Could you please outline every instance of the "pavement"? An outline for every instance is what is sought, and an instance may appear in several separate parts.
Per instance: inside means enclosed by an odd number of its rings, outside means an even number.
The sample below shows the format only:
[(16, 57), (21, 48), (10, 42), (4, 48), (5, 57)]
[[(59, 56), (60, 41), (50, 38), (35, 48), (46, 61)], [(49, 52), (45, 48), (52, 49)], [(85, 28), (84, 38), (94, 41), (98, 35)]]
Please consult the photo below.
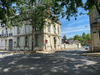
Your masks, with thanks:
[(80, 55), (87, 56), (98, 57), (100, 57), (100, 52), (88, 52), (86, 53), (79, 53)]
[(0, 57), (1, 55), (0, 62), (0, 75), (100, 75), (100, 57), (93, 57), (80, 55), (80, 53), (84, 53), (87, 51), (81, 50), (73, 50), (69, 51), (57, 51), (54, 53), (47, 54), (43, 53), (26, 54), (8, 54), (4, 53), (3, 55), (1, 52)]

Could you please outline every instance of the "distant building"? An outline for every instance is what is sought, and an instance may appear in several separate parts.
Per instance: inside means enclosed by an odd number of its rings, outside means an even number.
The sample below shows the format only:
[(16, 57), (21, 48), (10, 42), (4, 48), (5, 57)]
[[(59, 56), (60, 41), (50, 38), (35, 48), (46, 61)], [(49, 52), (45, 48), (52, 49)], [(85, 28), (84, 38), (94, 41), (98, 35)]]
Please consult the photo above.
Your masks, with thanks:
[(77, 40), (68, 40), (62, 39), (62, 48), (65, 49), (76, 49), (81, 48), (81, 43)]
[(100, 51), (100, 16), (97, 11), (96, 9), (92, 9), (94, 10), (90, 10), (90, 16), (89, 14), (90, 18), (90, 23), (91, 37), (91, 41), (90, 50), (93, 51)]
[(62, 44), (66, 43), (67, 45), (68, 43), (67, 39), (62, 39)]
[[(13, 29), (6, 29), (6, 27), (1, 27), (0, 25), (0, 50), (5, 50), (7, 51), (18, 50), (16, 51), (21, 50), (32, 50), (32, 27), (28, 24), (30, 23), (26, 21), (24, 22), (23, 23), (22, 27), (17, 26), (13, 27), (11, 28)], [(33, 39), (34, 39), (34, 46), (33, 46), (35, 51), (38, 50), (50, 50), (61, 49), (61, 25), (58, 21), (56, 24), (56, 22), (52, 24), (50, 22), (52, 21), (48, 19), (46, 24), (42, 32), (40, 33), (37, 28), (34, 28), (34, 33), (35, 35)]]

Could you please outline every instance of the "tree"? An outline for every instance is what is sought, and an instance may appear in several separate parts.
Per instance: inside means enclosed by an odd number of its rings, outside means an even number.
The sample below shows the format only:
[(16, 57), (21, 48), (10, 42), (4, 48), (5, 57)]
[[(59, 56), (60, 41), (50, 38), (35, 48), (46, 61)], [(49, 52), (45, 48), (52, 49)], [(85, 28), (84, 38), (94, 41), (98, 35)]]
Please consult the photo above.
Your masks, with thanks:
[[(23, 24), (23, 21), (28, 21), (29, 23), (32, 27), (32, 50), (34, 50), (34, 46), (33, 48), (34, 44), (34, 40), (35, 32), (39, 32), (39, 33), (43, 31), (41, 30), (45, 27), (43, 26), (47, 24), (45, 24), (49, 18), (52, 22), (53, 24), (56, 20), (56, 22), (58, 21), (56, 19), (58, 18), (54, 16), (56, 15), (52, 15), (49, 10), (49, 3), (48, 2), (44, 0), (44, 2), (40, 0), (33, 0), (35, 1), (30, 0), (26, 0), (24, 1), (28, 3), (24, 3), (23, 6), (22, 5), (18, 7), (21, 7), (19, 10), (20, 14), (16, 16), (15, 16), (10, 20), (12, 20), (12, 24), (13, 26), (16, 25), (18, 26), (18, 22), (20, 26), (22, 22)], [(45, 3), (46, 3), (46, 5), (42, 5)]]
[(67, 40), (74, 40), (74, 38), (70, 38)]
[(100, 7), (99, 9), (100, 5), (100, 1), (98, 0), (87, 0), (87, 1), (84, 6), (85, 10), (89, 10), (95, 8), (96, 8), (99, 14), (100, 14)]
[(89, 33), (86, 35), (87, 39), (87, 40), (91, 40), (91, 37)]
[(84, 31), (82, 35), (83, 36), (75, 35), (73, 38), (69, 38), (69, 40), (77, 40), (81, 42), (82, 46), (88, 45), (88, 40), (91, 40), (91, 37), (89, 33), (87, 34), (86, 35)]
[[(17, 11), (17, 7), (18, 5), (23, 4), (23, 0), (0, 0), (0, 19), (1, 25), (6, 24), (4, 25), (9, 25), (9, 23), (10, 17), (11, 17), (15, 15)], [(15, 7), (15, 5), (16, 5), (16, 6)]]
[(65, 34), (63, 37), (63, 39), (67, 39)]
[(78, 40), (76, 39), (80, 38), (79, 35), (75, 35), (74, 38), (74, 40)]
[(86, 39), (86, 35), (85, 32), (83, 32), (82, 37), (84, 39)]
[[(0, 0), (0, 13), (1, 11), (0, 16), (0, 20), (2, 20), (2, 24), (3, 23), (9, 26), (10, 25), (8, 21), (9, 21), (10, 18), (9, 17), (13, 16), (17, 13), (19, 12), (19, 13), (21, 12), (17, 9), (21, 9), (21, 11), (27, 10), (28, 11), (29, 8), (31, 8), (33, 8), (34, 9), (33, 5), (35, 5), (36, 3), (36, 6), (41, 5), (41, 6), (45, 6), (47, 10), (48, 9), (52, 10), (50, 12), (51, 14), (55, 14), (57, 18), (58, 17), (61, 15), (62, 15), (62, 18), (66, 16), (66, 19), (69, 20), (71, 19), (69, 18), (74, 16), (76, 20), (79, 14), (78, 13), (78, 8), (82, 7), (83, 8), (86, 10), (90, 10), (91, 9), (96, 8), (99, 14), (100, 14), (100, 10), (99, 5), (100, 7), (100, 1), (98, 0), (86, 0), (86, 2), (84, 5), (83, 1), (85, 0)], [(55, 16), (54, 15), (52, 19), (54, 20)], [(28, 5), (28, 7), (29, 7), (28, 9), (26, 9)], [(31, 4), (32, 4), (33, 4), (32, 7)], [(24, 6), (27, 5), (26, 7)], [(80, 14), (82, 14), (81, 12)]]
[[(85, 9), (86, 10), (90, 10), (96, 8), (99, 14), (100, 14), (100, 7), (99, 9), (100, 5), (100, 1), (98, 0), (86, 0), (86, 3), (82, 3), (85, 1), (83, 0), (57, 0), (56, 2), (52, 4), (52, 8), (54, 11), (53, 10), (54, 14), (59, 14), (59, 10), (60, 12), (60, 13), (62, 16), (62, 18), (66, 16), (66, 19), (69, 20), (71, 19), (69, 18), (74, 16), (75, 17), (75, 21), (76, 20), (79, 14), (78, 13), (78, 8), (80, 8), (80, 7)], [(81, 12), (80, 14), (83, 15), (81, 14), (85, 14)], [(66, 9), (66, 10), (65, 11), (65, 9)], [(62, 11), (61, 12), (61, 10), (62, 10)]]

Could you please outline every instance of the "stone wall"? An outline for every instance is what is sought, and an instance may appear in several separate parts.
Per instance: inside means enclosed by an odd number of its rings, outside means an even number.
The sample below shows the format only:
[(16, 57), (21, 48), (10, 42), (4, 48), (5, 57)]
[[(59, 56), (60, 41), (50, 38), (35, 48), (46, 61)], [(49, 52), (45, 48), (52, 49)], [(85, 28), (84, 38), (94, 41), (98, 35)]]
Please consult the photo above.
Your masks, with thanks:
[(61, 48), (64, 49), (68, 49), (66, 50), (71, 49), (76, 49), (81, 48), (81, 44), (80, 43), (78, 44), (62, 44)]

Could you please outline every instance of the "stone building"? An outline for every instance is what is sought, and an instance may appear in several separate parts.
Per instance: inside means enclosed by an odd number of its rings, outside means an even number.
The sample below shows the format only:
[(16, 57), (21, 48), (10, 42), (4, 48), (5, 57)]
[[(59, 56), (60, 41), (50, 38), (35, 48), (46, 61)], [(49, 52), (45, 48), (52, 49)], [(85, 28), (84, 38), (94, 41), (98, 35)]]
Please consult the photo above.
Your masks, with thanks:
[(91, 41), (90, 50), (94, 51), (98, 51), (99, 50), (100, 52), (100, 16), (97, 11), (96, 9), (92, 9), (94, 10), (90, 10), (90, 16), (89, 14), (90, 18), (90, 23), (91, 37)]
[(80, 41), (76, 40), (62, 40), (62, 49), (66, 49), (66, 50), (70, 49), (68, 50), (73, 49), (77, 49), (81, 48), (81, 44)]
[[(0, 25), (0, 50), (10, 51), (15, 50), (32, 50), (32, 28), (27, 21), (23, 22), (23, 25), (20, 26), (22, 27), (16, 26), (15, 26), (10, 29), (8, 28), (7, 30), (6, 27), (1, 27)], [(42, 32), (40, 33), (37, 28), (34, 28), (34, 39), (33, 37), (34, 41), (34, 50), (48, 50), (46, 51), (50, 50), (61, 49), (61, 24), (59, 22), (55, 23), (51, 23), (51, 20), (48, 19), (46, 24), (45, 27), (44, 27)]]

